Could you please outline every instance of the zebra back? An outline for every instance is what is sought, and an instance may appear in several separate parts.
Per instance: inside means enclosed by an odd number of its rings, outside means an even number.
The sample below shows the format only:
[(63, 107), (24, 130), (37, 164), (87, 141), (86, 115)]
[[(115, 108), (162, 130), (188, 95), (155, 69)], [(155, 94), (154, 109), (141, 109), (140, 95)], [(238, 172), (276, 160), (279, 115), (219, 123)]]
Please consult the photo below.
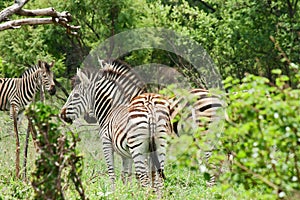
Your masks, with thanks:
[(26, 69), (21, 75), (20, 78), (24, 78), (29, 76), (41, 68), (40, 67), (39, 65), (35, 65), (31, 67)]
[[(179, 97), (174, 97), (169, 99), (171, 106), (171, 118), (173, 121), (176, 116), (181, 115), (182, 119), (179, 121), (182, 123), (192, 120), (196, 127), (200, 127), (204, 129), (204, 130), (208, 130), (210, 124), (222, 118), (227, 118), (227, 114), (219, 112), (221, 110), (225, 108), (225, 103), (220, 96), (213, 94), (209, 91), (205, 89), (198, 88), (188, 91), (188, 94), (185, 94)], [(174, 130), (177, 135), (178, 133), (178, 120), (174, 125)]]
[[(194, 89), (189, 92), (196, 97), (196, 100), (192, 107), (193, 107), (193, 110), (192, 117), (199, 127), (203, 127), (206, 130), (208, 130), (208, 125), (222, 118), (225, 118), (225, 113), (219, 113), (219, 111), (223, 108), (225, 108), (225, 104), (221, 97), (217, 95), (211, 93), (207, 90), (203, 89)], [(222, 114), (223, 116), (220, 115)]]
[(103, 68), (100, 70), (102, 74), (102, 76), (106, 79), (115, 81), (123, 87), (123, 91), (126, 99), (129, 99), (130, 102), (134, 97), (146, 92), (146, 89), (145, 84), (134, 70), (130, 67), (126, 65), (119, 64), (115, 63), (107, 62), (103, 64)]

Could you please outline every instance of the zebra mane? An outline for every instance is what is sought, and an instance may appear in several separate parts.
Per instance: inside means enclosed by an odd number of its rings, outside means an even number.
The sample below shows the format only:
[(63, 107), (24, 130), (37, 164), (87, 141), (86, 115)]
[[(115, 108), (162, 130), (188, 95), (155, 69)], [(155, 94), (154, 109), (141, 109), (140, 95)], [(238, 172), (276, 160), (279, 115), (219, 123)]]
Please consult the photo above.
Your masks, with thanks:
[[(95, 82), (100, 80), (100, 77), (99, 70), (98, 70), (91, 68), (84, 68), (79, 70), (86, 75), (89, 80)], [(75, 75), (71, 78), (71, 84), (72, 88), (74, 88), (81, 83), (80, 79), (77, 74)]]
[(77, 73), (72, 79), (73, 85), (73, 89), (79, 85), (82, 84), (83, 87), (86, 84), (93, 84), (95, 88), (96, 87), (101, 87), (101, 85), (105, 85), (108, 84), (115, 88), (118, 92), (118, 93), (120, 100), (120, 101), (124, 101), (124, 98), (127, 97), (126, 93), (122, 85), (117, 81), (113, 79), (109, 79), (104, 76), (100, 70), (99, 70), (87, 68), (83, 69), (77, 69)]
[(48, 62), (42, 61), (39, 60), (37, 65), (31, 66), (33, 67), (28, 68), (21, 74), (20, 78), (24, 78), (29, 76), (35, 72), (40, 69), (44, 66), (47, 71), (50, 72), (50, 68), (54, 65), (54, 61), (50, 64), (46, 63)]
[[(89, 80), (93, 82), (97, 82), (104, 79), (109, 80), (115, 83), (115, 85), (119, 88), (123, 87), (131, 89), (127, 91), (123, 91), (125, 92), (127, 96), (129, 96), (133, 97), (146, 92), (146, 86), (137, 73), (130, 67), (128, 65), (122, 64), (119, 62), (108, 62), (101, 60), (99, 63), (101, 67), (100, 69), (88, 68), (81, 69), (82, 72), (87, 76)], [(76, 74), (71, 80), (72, 84), (72, 88), (73, 88), (78, 84), (80, 83), (79, 77)]]
[(31, 67), (26, 69), (20, 76), (20, 78), (25, 78), (29, 76), (35, 72), (39, 69), (41, 68), (37, 65), (35, 65)]
[(105, 79), (113, 80), (117, 82), (122, 85), (126, 84), (126, 86), (130, 86), (132, 88), (136, 88), (134, 89), (139, 90), (139, 94), (147, 92), (146, 91), (146, 86), (145, 84), (137, 73), (128, 65), (119, 61), (113, 61), (115, 62), (108, 61), (110, 62), (103, 62), (101, 63), (102, 67), (100, 70), (102, 77), (105, 77)]

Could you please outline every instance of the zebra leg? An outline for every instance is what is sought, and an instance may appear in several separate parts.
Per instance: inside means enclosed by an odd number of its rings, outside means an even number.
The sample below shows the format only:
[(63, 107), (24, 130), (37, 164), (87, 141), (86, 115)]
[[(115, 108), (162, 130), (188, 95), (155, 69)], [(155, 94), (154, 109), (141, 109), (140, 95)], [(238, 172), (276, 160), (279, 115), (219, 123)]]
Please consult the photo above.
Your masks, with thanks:
[(124, 184), (128, 184), (126, 183), (131, 182), (132, 174), (132, 162), (133, 164), (132, 158), (122, 157), (123, 168), (122, 171), (121, 177)]
[(28, 145), (30, 132), (29, 122), (28, 121), (28, 126), (26, 134), (25, 144), (24, 149), (24, 154), (23, 167), (24, 171), (23, 174), (23, 178), (26, 182), (27, 164), (28, 149)]
[(130, 152), (132, 156), (134, 163), (136, 172), (136, 176), (137, 176), (143, 188), (144, 187), (148, 187), (149, 185), (150, 180), (148, 174), (148, 167), (147, 161), (148, 163), (148, 158), (147, 153), (144, 152), (142, 153), (135, 148), (131, 148), (130, 146)]
[(16, 177), (19, 178), (20, 176), (19, 171), (20, 173), (20, 144), (18, 131), (17, 122), (17, 112), (18, 110), (14, 104), (11, 105), (11, 110), (10, 110), (12, 118), (13, 118), (14, 128), (15, 135), (16, 139), (16, 162), (15, 160), (16, 164)]
[[(206, 181), (206, 185), (207, 187), (211, 187), (215, 185), (216, 183), (216, 174), (215, 176), (216, 166), (212, 163), (210, 162), (210, 158), (212, 155), (212, 151), (205, 151), (204, 154), (200, 160), (200, 166), (202, 162), (206, 166), (207, 166), (206, 171), (209, 176), (209, 180)], [(201, 151), (200, 149), (199, 151)]]
[(161, 156), (158, 157), (159, 159), (160, 168), (158, 170), (151, 158), (151, 170), (152, 182), (152, 186), (154, 190), (154, 191), (158, 196), (158, 198), (161, 198), (164, 185), (164, 181), (165, 177), (164, 172), (164, 165), (165, 153), (165, 149), (161, 149), (164, 151), (159, 150), (155, 152), (150, 152), (153, 153), (154, 153)]
[(103, 150), (104, 156), (107, 164), (109, 177), (110, 177), (112, 184), (111, 188), (113, 192), (115, 189), (115, 180), (116, 178), (114, 170), (114, 152), (112, 142), (111, 140), (105, 137), (102, 138)]

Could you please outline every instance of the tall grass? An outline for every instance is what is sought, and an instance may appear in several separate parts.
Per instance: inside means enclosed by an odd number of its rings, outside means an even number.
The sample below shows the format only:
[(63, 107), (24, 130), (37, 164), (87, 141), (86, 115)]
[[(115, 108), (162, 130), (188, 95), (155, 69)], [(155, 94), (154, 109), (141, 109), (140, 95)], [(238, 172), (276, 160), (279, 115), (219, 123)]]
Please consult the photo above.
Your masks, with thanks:
[[(88, 126), (79, 127), (78, 124), (84, 124), (80, 120), (77, 125), (72, 125), (72, 129), (80, 133), (81, 140), (78, 147), (84, 158), (84, 168), (82, 176), (82, 180), (85, 190), (86, 196), (90, 199), (156, 199), (156, 195), (144, 188), (141, 188), (135, 179), (129, 184), (125, 185), (122, 183), (120, 177), (121, 159), (116, 155), (116, 170), (117, 180), (115, 193), (110, 191), (110, 181), (106, 171), (107, 170), (102, 151), (101, 143), (96, 127)], [(175, 139), (175, 143), (170, 145), (168, 155), (165, 172), (167, 177), (165, 184), (163, 199), (259, 199), (260, 191), (247, 191), (243, 188), (231, 187), (224, 188), (221, 184), (207, 189), (203, 176), (197, 169), (186, 167), (178, 166), (175, 159), (188, 150), (184, 138)], [(0, 199), (28, 199), (32, 198), (33, 190), (30, 183), (30, 175), (34, 169), (34, 160), (36, 155), (32, 141), (30, 139), (27, 169), (28, 171), (28, 177), (27, 181), (15, 179), (15, 169), (14, 165), (15, 157), (15, 140), (13, 134), (13, 130), (12, 121), (9, 119), (8, 114), (3, 113), (0, 117)], [(26, 130), (27, 126), (27, 120), (23, 119), (20, 128), (21, 154), (23, 157)], [(65, 195), (67, 199), (79, 199), (72, 184), (65, 184), (64, 189), (71, 187)]]

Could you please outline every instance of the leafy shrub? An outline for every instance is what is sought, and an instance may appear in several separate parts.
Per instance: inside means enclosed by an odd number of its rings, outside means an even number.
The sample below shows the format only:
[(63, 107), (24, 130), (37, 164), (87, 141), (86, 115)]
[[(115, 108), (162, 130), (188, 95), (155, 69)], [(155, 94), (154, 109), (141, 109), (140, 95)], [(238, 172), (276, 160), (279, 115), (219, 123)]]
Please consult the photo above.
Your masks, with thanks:
[(38, 157), (35, 162), (36, 168), (33, 174), (32, 183), (35, 193), (35, 199), (65, 199), (64, 195), (65, 191), (64, 191), (69, 181), (73, 182), (76, 189), (82, 199), (85, 199), (85, 196), (80, 177), (82, 169), (82, 156), (79, 155), (76, 149), (76, 144), (79, 139), (78, 136), (71, 132), (62, 133), (59, 128), (62, 124), (59, 118), (57, 117), (58, 111), (53, 109), (49, 106), (39, 103), (31, 104), (29, 108), (26, 112), (33, 125), (33, 133), (35, 133), (37, 137), (36, 143), (38, 147)]
[[(266, 188), (266, 192), (276, 194), (280, 197), (299, 195), (300, 185), (300, 104), (300, 92), (299, 88), (292, 89), (288, 84), (289, 77), (281, 74), (281, 70), (273, 70), (273, 74), (277, 76), (275, 84), (271, 83), (267, 78), (260, 77), (252, 75), (248, 75), (242, 80), (236, 80), (230, 77), (226, 79), (225, 86), (230, 92), (228, 98), (229, 102), (228, 113), (230, 117), (230, 122), (226, 123), (224, 134), (219, 138), (218, 149), (222, 151), (231, 151), (235, 157), (231, 172), (222, 176), (223, 181), (233, 184), (242, 184), (247, 189), (255, 187), (262, 187)], [(299, 71), (297, 77), (299, 83)]]

